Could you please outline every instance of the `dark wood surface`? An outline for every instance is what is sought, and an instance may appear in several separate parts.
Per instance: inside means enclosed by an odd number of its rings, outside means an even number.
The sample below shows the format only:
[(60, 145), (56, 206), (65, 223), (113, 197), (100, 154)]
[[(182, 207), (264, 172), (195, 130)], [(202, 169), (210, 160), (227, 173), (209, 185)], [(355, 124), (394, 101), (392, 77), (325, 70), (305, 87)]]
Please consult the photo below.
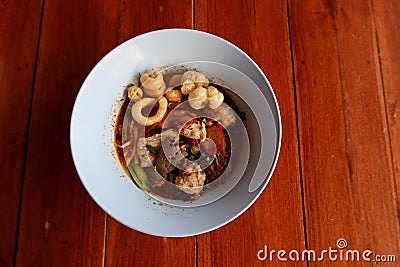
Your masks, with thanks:
[[(170, 0), (164, 1), (58, 0), (26, 1), (0, 1), (0, 155), (0, 200), (3, 205), (0, 211), (0, 266), (286, 266), (398, 266), (400, 261), (400, 53), (400, 3), (395, 0), (287, 0), (254, 0), (238, 1)], [(69, 122), (73, 104), (81, 84), (93, 66), (113, 47), (142, 33), (162, 28), (192, 28), (216, 34), (236, 44), (257, 62), (269, 79), (275, 91), (281, 109), (283, 132), (281, 154), (274, 174), (267, 188), (251, 208), (233, 222), (212, 232), (189, 238), (165, 238), (149, 236), (127, 228), (104, 213), (83, 188), (72, 162), (69, 145)], [(376, 254), (395, 254), (397, 263), (312, 261), (285, 262), (257, 260), (257, 252), (266, 245), (272, 249), (321, 250), (336, 246), (336, 240), (345, 238), (349, 249), (370, 249)]]
[(19, 6), (24, 5), (24, 1), (0, 2), (1, 17), (0, 22), (0, 144), (1, 150), (0, 156), (0, 203), (4, 204), (0, 211), (0, 235), (3, 239), (0, 243), (0, 266), (10, 266), (13, 262), (16, 241), (18, 233), (19, 210), (21, 182), (25, 174), (24, 171), (30, 115), (33, 85), (32, 81), (35, 68), (41, 7), (41, 2), (31, 2), (25, 6), (30, 11), (25, 14), (19, 11)]

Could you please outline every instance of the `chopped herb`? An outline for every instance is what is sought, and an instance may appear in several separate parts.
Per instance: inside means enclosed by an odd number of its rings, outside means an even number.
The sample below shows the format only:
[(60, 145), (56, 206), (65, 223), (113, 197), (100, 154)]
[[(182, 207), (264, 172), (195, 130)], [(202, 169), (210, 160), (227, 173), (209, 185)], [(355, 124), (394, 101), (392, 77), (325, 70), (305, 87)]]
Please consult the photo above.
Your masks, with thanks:
[(195, 160), (199, 159), (201, 156), (201, 154), (199, 153), (194, 155), (193, 154), (194, 160)]
[(157, 155), (159, 151), (154, 147), (150, 145), (146, 145), (146, 146), (150, 152), (156, 155)]
[(196, 155), (197, 154), (200, 152), (200, 148), (196, 146), (192, 145), (190, 148), (190, 151), (191, 153)]
[(168, 179), (169, 182), (174, 183), (175, 183), (175, 174), (174, 173), (170, 173)]
[(188, 151), (188, 150), (190, 146), (189, 144), (184, 144), (180, 146), (181, 150), (184, 151)]
[(123, 120), (122, 131), (122, 140), (127, 140), (129, 138), (128, 133), (129, 119), (128, 115), (126, 113)]

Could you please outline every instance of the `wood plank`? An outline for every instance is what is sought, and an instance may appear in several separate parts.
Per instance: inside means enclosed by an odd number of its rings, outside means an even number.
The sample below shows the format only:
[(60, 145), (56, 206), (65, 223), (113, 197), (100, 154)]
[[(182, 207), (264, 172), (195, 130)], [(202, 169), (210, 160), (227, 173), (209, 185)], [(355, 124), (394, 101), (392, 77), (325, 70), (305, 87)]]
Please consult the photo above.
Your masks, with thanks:
[(195, 237), (181, 238), (169, 238), (157, 237), (141, 233), (124, 226), (109, 216), (108, 215), (107, 224), (106, 251), (105, 265), (108, 266), (195, 266), (196, 262), (195, 253)]
[[(195, 266), (195, 237), (185, 238), (162, 238), (148, 235), (129, 229), (108, 216), (107, 225), (106, 248), (106, 255), (105, 266)], [(192, 24), (192, 1), (188, 0), (182, 1), (166, 1), (159, 0), (155, 1), (120, 1), (120, 16), (118, 36), (118, 41), (121, 42), (148, 31), (164, 28), (191, 28)]]
[(379, 54), (381, 65), (385, 101), (388, 120), (390, 138), (393, 158), (394, 170), (397, 188), (397, 202), (400, 206), (400, 92), (399, 88), (400, 80), (400, 56), (397, 52), (400, 46), (400, 3), (394, 0), (390, 1), (378, 1), (372, 0), (375, 18), (379, 48)]
[(25, 181), (23, 193), (17, 260), (17, 266), (101, 266), (103, 258), (105, 215), (91, 199), (82, 185), (75, 171), (70, 152), (69, 141), (69, 123), (75, 97), (83, 81), (90, 70), (101, 57), (116, 45), (116, 34), (118, 14), (118, 5), (112, 1), (88, 1), (72, 0), (67, 2), (60, 0), (49, 0), (45, 3), (34, 92)]
[[(0, 210), (0, 235), (3, 239), (0, 243), (0, 266), (11, 266), (13, 262), (17, 227), (21, 180), (23, 174), (26, 140), (32, 88), (32, 81), (41, 9), (41, 1), (32, 1), (28, 2), (16, 0), (17, 1), (1, 1), (0, 6), (1, 19), (0, 24), (0, 128), (0, 145), (1, 149), (0, 158), (0, 203), (4, 204)], [(20, 8), (23, 4), (27, 12), (21, 12)]]
[(170, 0), (166, 1), (160, 0), (155, 0), (148, 3), (150, 1), (132, 1), (120, 0), (120, 16), (118, 32), (118, 42), (122, 42), (141, 34), (151, 31), (169, 28), (192, 28), (193, 23), (192, 16), (192, 4), (193, 0)]
[[(277, 260), (261, 262), (257, 258), (258, 251), (268, 244), (268, 249), (304, 250), (305, 246), (299, 168), (294, 95), (288, 27), (287, 8), (285, 1), (253, 1), (196, 1), (196, 29), (207, 31), (220, 36), (237, 45), (257, 62), (269, 79), (275, 91), (281, 110), (283, 130), (283, 139), (280, 157), (274, 174), (265, 191), (250, 209), (234, 221), (219, 229), (198, 237), (198, 266), (276, 266), (280, 264)], [(294, 266), (306, 266), (306, 262), (295, 262)]]
[[(304, 183), (308, 247), (322, 250), (331, 247), (336, 248), (336, 241), (340, 238), (346, 238), (349, 249), (370, 249), (376, 253), (399, 253), (398, 237), (400, 236), (391, 154), (388, 144), (387, 125), (380, 78), (380, 70), (372, 10), (370, 4), (362, 0), (356, 1), (310, 1), (290, 0), (289, 5), (296, 83), (303, 178)], [(343, 262), (341, 266), (352, 264)]]

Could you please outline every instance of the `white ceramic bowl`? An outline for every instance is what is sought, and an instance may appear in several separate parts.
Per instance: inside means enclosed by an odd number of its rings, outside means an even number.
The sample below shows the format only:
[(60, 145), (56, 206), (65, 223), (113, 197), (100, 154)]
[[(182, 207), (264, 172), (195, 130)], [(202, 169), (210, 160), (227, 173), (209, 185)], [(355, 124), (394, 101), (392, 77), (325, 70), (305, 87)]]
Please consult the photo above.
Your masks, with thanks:
[[(72, 155), (78, 173), (85, 187), (94, 200), (110, 215), (123, 224), (136, 230), (153, 235), (174, 237), (195, 235), (215, 229), (231, 221), (247, 209), (263, 191), (269, 180), (275, 167), (279, 153), (281, 138), (281, 124), (278, 106), (272, 89), (267, 79), (255, 62), (237, 47), (218, 37), (204, 32), (182, 29), (169, 29), (147, 33), (126, 41), (106, 55), (93, 69), (84, 82), (77, 97), (72, 114), (70, 134)], [(255, 100), (251, 103), (253, 111), (261, 116), (269, 117), (267, 124), (258, 125), (252, 117), (248, 118), (248, 129), (251, 147), (250, 160), (243, 176), (233, 189), (223, 197), (208, 205), (192, 208), (180, 208), (161, 204), (136, 187), (123, 171), (116, 156), (113, 144), (113, 127), (117, 113), (122, 103), (125, 85), (144, 70), (160, 66), (169, 66), (190, 61), (213, 61), (228, 65), (244, 73), (255, 83), (264, 97), (264, 101)], [(260, 173), (267, 178), (255, 192), (249, 193), (249, 185), (260, 159), (262, 158)], [(264, 130), (269, 133), (264, 139), (263, 153), (261, 153), (261, 137)], [(268, 104), (268, 114), (263, 113), (262, 105), (265, 105), (265, 100)], [(229, 83), (229, 77), (221, 77)]]

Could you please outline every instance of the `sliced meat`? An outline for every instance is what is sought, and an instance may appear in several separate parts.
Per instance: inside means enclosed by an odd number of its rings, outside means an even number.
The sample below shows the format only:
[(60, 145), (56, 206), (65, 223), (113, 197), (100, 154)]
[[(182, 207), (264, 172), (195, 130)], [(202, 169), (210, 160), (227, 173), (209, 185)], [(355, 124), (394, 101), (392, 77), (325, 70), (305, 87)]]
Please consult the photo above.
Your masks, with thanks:
[(184, 125), (181, 130), (181, 134), (186, 137), (193, 139), (200, 139), (200, 141), (204, 141), (206, 138), (206, 131), (205, 124), (196, 120), (197, 121), (191, 122), (190, 122)]
[(232, 108), (231, 108), (226, 104), (224, 103), (215, 109), (210, 109), (206, 110), (206, 114), (211, 118), (217, 121), (222, 124), (223, 127), (226, 128), (234, 124), (235, 124), (236, 120), (235, 113)]
[[(142, 137), (138, 139), (137, 144), (137, 153), (139, 157), (140, 161), (140, 166), (143, 167), (152, 167), (155, 159), (156, 158), (154, 154), (150, 152), (148, 148), (146, 147), (149, 145), (157, 149), (158, 151), (161, 147), (161, 134), (156, 134), (154, 135), (146, 138)], [(173, 129), (169, 130), (168, 130), (163, 133), (168, 135), (172, 130)]]
[(199, 194), (203, 188), (206, 177), (205, 173), (202, 171), (199, 165), (195, 165), (197, 166), (191, 166), (185, 171), (181, 171), (177, 177), (175, 179), (175, 183), (178, 187), (179, 189), (188, 194)]
[(174, 166), (166, 157), (163, 150), (161, 149), (158, 154), (154, 163), (156, 170), (164, 179), (168, 176), (168, 174), (174, 170)]

